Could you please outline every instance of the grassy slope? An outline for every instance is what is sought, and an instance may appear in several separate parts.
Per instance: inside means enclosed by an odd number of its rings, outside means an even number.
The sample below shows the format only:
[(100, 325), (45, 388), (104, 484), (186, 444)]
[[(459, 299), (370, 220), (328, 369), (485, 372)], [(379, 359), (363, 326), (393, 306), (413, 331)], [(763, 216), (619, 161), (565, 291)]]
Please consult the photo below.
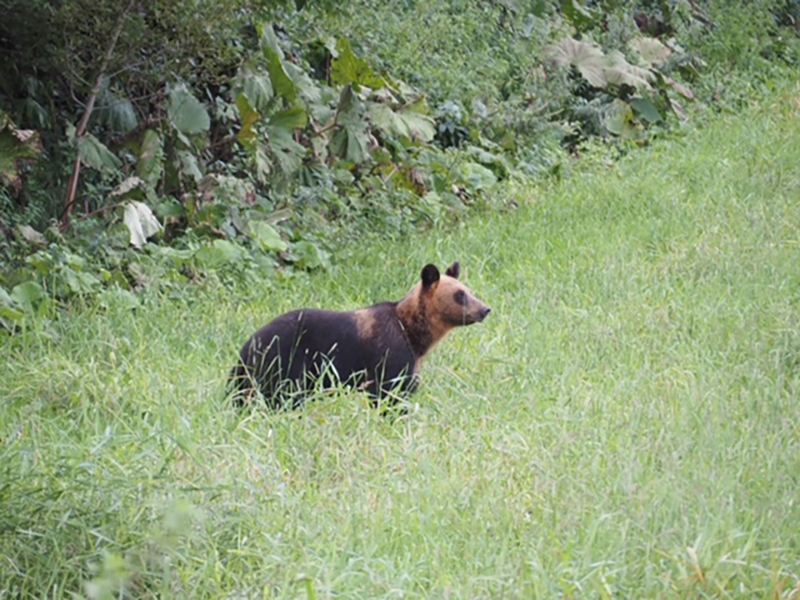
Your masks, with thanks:
[[(365, 248), (334, 273), (233, 299), (208, 291), (192, 302), (160, 301), (136, 313), (77, 311), (38, 331), (3, 340), (0, 364), (0, 588), (24, 597), (61, 596), (78, 591), (98, 598), (123, 586), (135, 596), (157, 591), (166, 596), (367, 597), (581, 597), (792, 596), (800, 571), (800, 123), (797, 88), (776, 102), (716, 121), (678, 142), (662, 142), (609, 168), (595, 167), (551, 189), (519, 190), (520, 210), (475, 219), (458, 231), (434, 232), (407, 245)], [(221, 408), (222, 381), (238, 345), (267, 318), (296, 305), (352, 307), (402, 296), (425, 261), (461, 259), (467, 284), (496, 310), (484, 324), (454, 333), (428, 360), (416, 411), (401, 423), (379, 417), (358, 394), (316, 402), (300, 414), (239, 416)]]

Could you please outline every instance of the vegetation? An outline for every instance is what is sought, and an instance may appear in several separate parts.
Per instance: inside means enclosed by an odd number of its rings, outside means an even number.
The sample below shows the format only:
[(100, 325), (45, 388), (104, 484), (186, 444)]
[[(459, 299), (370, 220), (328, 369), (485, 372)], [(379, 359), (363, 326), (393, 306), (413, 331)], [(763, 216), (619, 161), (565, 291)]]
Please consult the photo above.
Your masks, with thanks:
[[(793, 0), (586, 0), (286, 1), (0, 0), (0, 337), (0, 591), (14, 597), (551, 597), (795, 597), (800, 593), (797, 501), (800, 340), (798, 302), (800, 4)], [(225, 378), (240, 343), (271, 316), (300, 305), (348, 309), (402, 296), (429, 261), (462, 261), (466, 282), (495, 309), (485, 324), (454, 333), (425, 364), (423, 387), (403, 417), (382, 418), (362, 395), (340, 391), (322, 395), (298, 414), (237, 413), (223, 404)]]
[[(212, 279), (253, 283), (274, 278), (279, 271), (325, 269), (347, 243), (371, 237), (395, 237), (459, 218), (472, 206), (501, 208), (499, 188), (508, 181), (557, 175), (588, 139), (598, 137), (622, 152), (684, 125), (698, 97), (706, 106), (734, 106), (784, 65), (798, 66), (797, 3), (772, 0), (739, 5), (687, 2), (477, 2), (473, 0), (409, 3), (375, 1), (274, 3), (255, 0), (193, 3), (71, 0), (67, 2), (4, 0), (0, 42), (5, 50), (0, 81), (0, 266), (0, 304), (6, 331), (41, 297), (61, 302), (76, 298), (126, 296), (133, 305), (144, 288), (176, 293), (188, 283)], [(732, 72), (748, 84), (730, 86)], [(461, 51), (469, 38), (470, 55)]]
[[(738, 114), (724, 115), (679, 140), (658, 142), (609, 166), (606, 151), (587, 152), (569, 179), (518, 188), (507, 200), (521, 204), (514, 212), (490, 212), (414, 241), (353, 247), (344, 259), (303, 286), (288, 280), (234, 294), (215, 286), (178, 299), (146, 294), (143, 308), (132, 313), (124, 302), (59, 312), (51, 320), (29, 321), (0, 347), (2, 482), (0, 521), (1, 588), (18, 597), (83, 595), (87, 597), (397, 597), (795, 597), (799, 581), (797, 486), (800, 358), (798, 283), (800, 109), (797, 82)], [(460, 258), (467, 283), (495, 309), (486, 323), (457, 332), (432, 353), (408, 418), (382, 418), (361, 394), (336, 393), (319, 398), (298, 414), (237, 413), (222, 406), (224, 379), (239, 343), (270, 315), (301, 305), (349, 308), (403, 295), (427, 260), (441, 263)]]

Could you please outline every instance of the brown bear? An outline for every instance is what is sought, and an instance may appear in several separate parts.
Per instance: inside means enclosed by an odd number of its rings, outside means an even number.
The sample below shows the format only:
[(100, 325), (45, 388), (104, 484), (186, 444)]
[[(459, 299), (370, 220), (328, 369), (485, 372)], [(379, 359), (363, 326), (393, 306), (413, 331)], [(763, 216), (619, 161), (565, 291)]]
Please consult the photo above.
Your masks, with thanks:
[(316, 385), (328, 387), (341, 383), (367, 391), (373, 398), (396, 397), (416, 390), (422, 360), (435, 344), (454, 328), (483, 321), (492, 309), (476, 299), (470, 290), (459, 281), (460, 267), (456, 261), (441, 275), (436, 266), (429, 264), (422, 269), (420, 282), (400, 302), (386, 302), (351, 312), (340, 312), (306, 309), (296, 310), (278, 317), (255, 333), (241, 350), (238, 364), (231, 373), (231, 386), (236, 404), (243, 405), (255, 397), (258, 389), (272, 409), (279, 409), (290, 401), (292, 409), (300, 406), (307, 391)]

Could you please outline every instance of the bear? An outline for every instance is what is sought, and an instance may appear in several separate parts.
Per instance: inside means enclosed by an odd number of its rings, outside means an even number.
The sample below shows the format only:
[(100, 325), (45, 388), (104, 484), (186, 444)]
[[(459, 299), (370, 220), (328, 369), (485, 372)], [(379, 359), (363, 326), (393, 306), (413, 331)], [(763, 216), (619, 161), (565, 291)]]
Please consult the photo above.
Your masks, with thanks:
[(301, 406), (309, 390), (318, 385), (329, 388), (338, 383), (366, 391), (377, 405), (380, 399), (389, 398), (389, 404), (417, 390), (422, 361), (434, 346), (456, 327), (482, 322), (492, 310), (459, 281), (460, 265), (455, 261), (442, 276), (436, 265), (428, 264), (421, 270), (421, 279), (400, 302), (384, 302), (359, 310), (344, 312), (310, 309), (295, 310), (279, 316), (256, 332), (241, 349), (238, 362), (231, 373), (229, 387), (234, 403), (240, 407), (252, 401), (259, 390), (270, 409), (297, 408)]

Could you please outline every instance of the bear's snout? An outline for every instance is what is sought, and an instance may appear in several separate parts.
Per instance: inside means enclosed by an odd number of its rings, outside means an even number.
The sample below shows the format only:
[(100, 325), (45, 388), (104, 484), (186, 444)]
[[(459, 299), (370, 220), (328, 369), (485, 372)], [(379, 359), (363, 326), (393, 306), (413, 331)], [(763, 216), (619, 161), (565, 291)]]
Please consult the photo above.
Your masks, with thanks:
[(480, 310), (479, 317), (479, 321), (483, 321), (489, 314), (492, 310), (489, 306), (485, 306)]

